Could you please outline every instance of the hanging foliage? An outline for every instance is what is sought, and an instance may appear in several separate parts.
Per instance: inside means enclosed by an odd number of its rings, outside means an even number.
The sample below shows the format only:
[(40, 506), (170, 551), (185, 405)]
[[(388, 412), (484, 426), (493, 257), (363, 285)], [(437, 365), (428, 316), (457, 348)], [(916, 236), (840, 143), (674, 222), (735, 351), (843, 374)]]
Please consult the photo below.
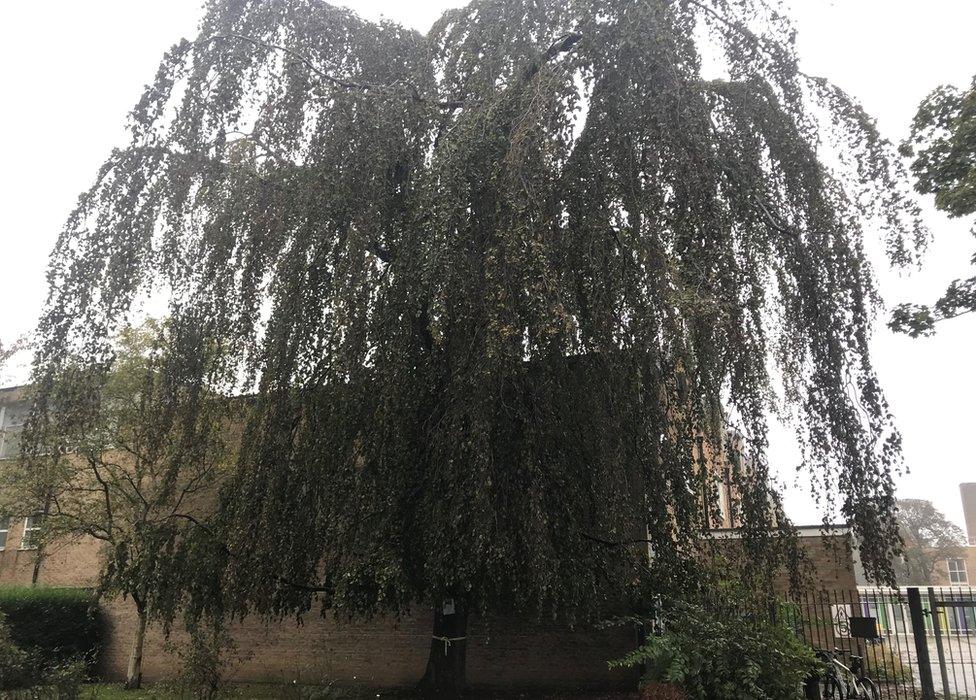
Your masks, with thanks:
[[(891, 473), (898, 465), (899, 441), (869, 358), (868, 343), (878, 299), (864, 250), (863, 222), (874, 220), (895, 263), (907, 263), (925, 239), (888, 146), (859, 107), (832, 85), (798, 71), (789, 21), (764, 0), (481, 0), (445, 13), (425, 36), (387, 22), (375, 24), (316, 0), (211, 0), (197, 39), (175, 44), (130, 117), (131, 143), (112, 153), (65, 226), (50, 263), (51, 295), (36, 361), (40, 417), (58, 407), (45, 399), (45, 380), (67, 361), (112, 362), (110, 339), (144, 301), (166, 303), (173, 322), (192, 318), (198, 344), (173, 350), (172, 382), (206, 382), (213, 391), (247, 396), (250, 408), (236, 473), (205, 536), (174, 551), (192, 607), (280, 615), (309, 610), (315, 594), (340, 614), (366, 615), (454, 597), (473, 609), (594, 615), (647, 565), (648, 541), (664, 567), (692, 557), (711, 520), (711, 477), (701, 454), (726, 452), (727, 425), (735, 426), (748, 459), (730, 467), (747, 544), (758, 552), (782, 522), (765, 457), (769, 414), (793, 415), (812, 481), (853, 525), (868, 574), (885, 577), (896, 540)], [(199, 338), (215, 351), (199, 362)]]

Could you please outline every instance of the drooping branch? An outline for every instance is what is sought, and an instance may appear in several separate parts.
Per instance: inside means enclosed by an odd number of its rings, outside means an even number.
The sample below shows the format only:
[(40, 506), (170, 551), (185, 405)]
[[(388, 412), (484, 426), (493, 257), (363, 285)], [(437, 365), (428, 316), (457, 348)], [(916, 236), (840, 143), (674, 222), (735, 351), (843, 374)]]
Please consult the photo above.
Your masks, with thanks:
[[(183, 520), (192, 524), (210, 539), (219, 546), (221, 550), (229, 557), (234, 558), (234, 554), (220, 538), (209, 528), (197, 518), (191, 515), (184, 513), (172, 513), (166, 518), (177, 520)], [(305, 592), (314, 593), (331, 592), (334, 587), (322, 585), (311, 585), (295, 582), (285, 577), (278, 576), (277, 581), (292, 588)]]
[(240, 34), (230, 33), (214, 35), (203, 39), (197, 43), (206, 43), (223, 40), (238, 40), (258, 47), (281, 52), (293, 58), (307, 67), (320, 78), (338, 87), (364, 91), (375, 90), (377, 86), (353, 81), (335, 77), (318, 68), (311, 59), (296, 51), (285, 46), (270, 43)]
[(561, 54), (569, 52), (582, 39), (584, 35), (573, 32), (565, 35), (555, 40), (543, 56), (543, 61), (549, 61)]
[[(263, 41), (252, 37), (233, 33), (214, 35), (202, 40), (201, 43), (223, 40), (238, 40), (252, 45), (270, 50), (279, 51), (294, 59), (309, 68), (316, 76), (337, 87), (365, 92), (389, 91), (396, 88), (396, 84), (386, 85), (378, 85), (350, 80), (336, 77), (320, 69), (311, 59), (297, 51), (288, 47)], [(461, 100), (431, 100), (420, 94), (413, 85), (407, 87), (413, 100), (419, 103), (429, 103), (440, 109), (453, 110), (465, 107), (465, 102)]]
[[(197, 43), (205, 43), (222, 40), (236, 40), (248, 43), (254, 46), (282, 52), (309, 68), (315, 75), (337, 87), (365, 92), (388, 91), (396, 88), (396, 84), (378, 85), (340, 78), (323, 71), (308, 57), (288, 47), (263, 41), (252, 37), (234, 33), (214, 35), (201, 40)], [(531, 78), (538, 72), (542, 65), (571, 50), (584, 36), (574, 32), (560, 37), (552, 43), (542, 56), (541, 62), (533, 62), (526, 71), (527, 78)], [(407, 86), (413, 101), (420, 103), (429, 103), (441, 109), (454, 111), (468, 105), (467, 101), (458, 99), (432, 100), (421, 95), (414, 85)]]
[(583, 39), (583, 35), (579, 33), (573, 32), (557, 38), (544, 53), (539, 61), (533, 61), (526, 70), (526, 79), (530, 80), (541, 70), (542, 66), (563, 54), (569, 52)]

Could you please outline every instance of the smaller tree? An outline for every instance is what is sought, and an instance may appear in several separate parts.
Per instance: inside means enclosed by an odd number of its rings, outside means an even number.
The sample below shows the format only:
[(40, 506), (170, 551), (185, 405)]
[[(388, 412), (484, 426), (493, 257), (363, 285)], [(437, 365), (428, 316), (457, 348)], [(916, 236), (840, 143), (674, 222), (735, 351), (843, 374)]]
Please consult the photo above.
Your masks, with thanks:
[(926, 585), (931, 583), (937, 564), (958, 553), (959, 547), (964, 544), (964, 537), (961, 529), (950, 521), (929, 500), (915, 499), (902, 499), (897, 502), (899, 531), (903, 541), (902, 560), (895, 563), (896, 576), (900, 583), (915, 585)]
[(99, 585), (99, 595), (120, 595), (133, 601), (138, 615), (125, 686), (135, 689), (141, 685), (143, 645), (151, 614), (150, 603), (173, 578), (168, 556), (187, 528), (211, 508), (229, 454), (219, 421), (212, 412), (225, 410), (226, 401), (200, 401), (200, 394), (208, 391), (201, 382), (182, 382), (183, 372), (163, 371), (194, 356), (203, 361), (202, 348), (193, 349), (192, 328), (149, 321), (140, 327), (125, 329), (116, 340), (114, 356), (102, 366), (67, 365), (48, 393), (58, 410), (46, 412), (43, 424), (38, 419), (28, 428), (33, 442), (19, 468), (9, 475), (5, 490), (9, 502), (26, 511), (43, 509), (45, 515), (41, 538), (43, 543), (88, 536), (104, 543)]
[[(935, 195), (935, 206), (952, 217), (963, 217), (976, 214), (976, 76), (968, 91), (946, 86), (939, 87), (922, 102), (913, 121), (911, 136), (902, 146), (903, 155), (914, 158), (911, 168), (916, 180), (916, 190), (921, 193)], [(913, 337), (932, 334), (936, 322), (976, 311), (976, 277), (953, 281), (943, 296), (931, 306), (904, 304), (896, 307), (889, 325), (894, 330), (907, 333)], [(971, 262), (976, 265), (976, 255)]]
[(29, 347), (29, 343), (26, 337), (21, 336), (10, 343), (5, 343), (0, 339), (0, 373), (4, 372), (12, 359), (19, 353)]
[(0, 369), (4, 365), (17, 350), (18, 348), (16, 343), (8, 345), (6, 345), (0, 340)]

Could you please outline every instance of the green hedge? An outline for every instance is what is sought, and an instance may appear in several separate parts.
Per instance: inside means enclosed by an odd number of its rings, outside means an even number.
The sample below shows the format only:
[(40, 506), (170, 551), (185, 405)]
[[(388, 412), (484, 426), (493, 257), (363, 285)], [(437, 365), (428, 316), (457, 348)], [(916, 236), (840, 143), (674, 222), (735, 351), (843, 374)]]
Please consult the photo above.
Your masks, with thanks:
[(45, 664), (55, 664), (80, 656), (85, 658), (90, 672), (94, 675), (105, 638), (103, 617), (98, 610), (92, 608), (92, 591), (83, 589), (0, 587), (0, 610), (4, 615), (15, 645), (26, 651), (32, 651)]

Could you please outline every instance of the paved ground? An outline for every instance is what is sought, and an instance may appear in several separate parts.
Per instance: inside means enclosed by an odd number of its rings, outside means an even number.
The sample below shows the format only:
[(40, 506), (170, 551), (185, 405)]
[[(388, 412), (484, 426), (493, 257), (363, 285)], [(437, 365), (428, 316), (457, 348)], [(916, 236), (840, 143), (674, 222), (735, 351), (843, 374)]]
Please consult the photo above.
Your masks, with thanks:
[[(944, 639), (943, 649), (946, 662), (949, 696), (955, 700), (976, 700), (976, 637), (950, 637)], [(929, 638), (928, 647), (934, 685), (937, 693), (945, 697), (942, 674), (940, 669), (937, 645), (934, 638)], [(899, 639), (900, 645), (891, 645), (900, 648), (902, 657), (910, 661), (915, 671), (916, 680), (919, 684), (919, 673), (913, 639)]]
[[(950, 638), (944, 640), (943, 648), (948, 679), (948, 688), (953, 698), (959, 698), (976, 699), (976, 652), (976, 641), (973, 637), (965, 638)], [(934, 638), (929, 643), (929, 653), (932, 664), (933, 678), (937, 692), (943, 692), (943, 685), (942, 676), (939, 665), (937, 648)]]

